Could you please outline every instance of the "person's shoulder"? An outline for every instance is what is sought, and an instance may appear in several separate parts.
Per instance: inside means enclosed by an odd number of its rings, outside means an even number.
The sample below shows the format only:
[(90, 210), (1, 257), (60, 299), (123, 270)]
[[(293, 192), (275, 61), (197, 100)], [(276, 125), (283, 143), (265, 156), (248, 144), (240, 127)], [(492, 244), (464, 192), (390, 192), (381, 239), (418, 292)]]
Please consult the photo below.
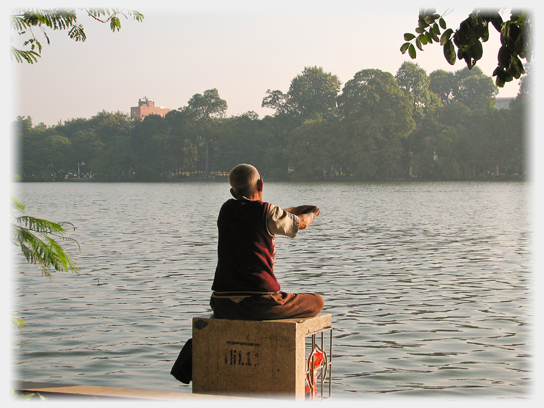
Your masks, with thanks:
[(270, 204), (268, 203), (256, 200), (251, 200), (245, 197), (241, 197), (239, 198), (232, 198), (223, 203), (222, 208), (251, 207), (251, 208), (258, 207), (267, 206)]
[(229, 206), (227, 205), (232, 205), (232, 203), (236, 201), (234, 198), (231, 198), (227, 200), (222, 204), (222, 207)]
[(232, 198), (230, 199), (229, 199), (222, 204), (221, 207), (220, 211), (222, 212), (229, 209), (230, 208), (232, 208), (236, 201), (238, 201)]

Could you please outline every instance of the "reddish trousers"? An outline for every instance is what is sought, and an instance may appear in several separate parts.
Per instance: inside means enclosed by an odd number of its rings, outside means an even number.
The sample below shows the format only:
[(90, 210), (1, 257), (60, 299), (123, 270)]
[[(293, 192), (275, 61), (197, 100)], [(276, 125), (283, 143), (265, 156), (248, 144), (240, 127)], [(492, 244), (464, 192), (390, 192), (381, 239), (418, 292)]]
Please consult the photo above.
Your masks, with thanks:
[(211, 297), (210, 304), (214, 312), (215, 317), (224, 319), (247, 320), (271, 320), (293, 318), (304, 318), (313, 317), (320, 313), (324, 306), (323, 298), (319, 295), (306, 293), (296, 294), (281, 292), (268, 295), (250, 296), (237, 303), (227, 298)]

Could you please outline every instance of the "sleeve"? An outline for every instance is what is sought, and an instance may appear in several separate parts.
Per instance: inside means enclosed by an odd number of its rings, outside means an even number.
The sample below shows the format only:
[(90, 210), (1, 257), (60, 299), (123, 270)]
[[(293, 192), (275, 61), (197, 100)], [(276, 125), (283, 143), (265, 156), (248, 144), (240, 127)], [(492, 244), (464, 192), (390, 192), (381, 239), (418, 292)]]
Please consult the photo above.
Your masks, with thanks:
[(275, 205), (269, 204), (269, 208), (267, 222), (268, 232), (272, 235), (284, 235), (293, 238), (297, 235), (299, 229), (300, 223), (299, 217), (286, 211)]

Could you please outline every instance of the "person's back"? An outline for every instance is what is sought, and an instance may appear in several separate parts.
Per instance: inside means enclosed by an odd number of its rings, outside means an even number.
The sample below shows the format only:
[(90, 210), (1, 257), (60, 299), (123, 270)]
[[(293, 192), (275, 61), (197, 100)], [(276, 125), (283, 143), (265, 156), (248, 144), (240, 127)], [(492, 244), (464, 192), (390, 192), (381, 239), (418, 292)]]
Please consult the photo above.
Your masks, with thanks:
[(264, 294), (279, 291), (280, 287), (274, 275), (273, 268), (275, 253), (275, 239), (266, 226), (269, 204), (261, 201), (254, 201), (243, 198), (241, 199), (229, 199), (222, 207), (218, 219), (218, 229), (219, 233), (218, 246), (218, 262), (212, 290), (219, 292), (252, 292)]
[(235, 198), (223, 204), (218, 219), (219, 240), (218, 245), (218, 262), (212, 287), (213, 292), (210, 303), (216, 317), (232, 319), (259, 320), (312, 317), (318, 314), (323, 308), (323, 299), (318, 294), (296, 294), (280, 292), (280, 286), (274, 274), (275, 248), (275, 234), (284, 235), (294, 238), (299, 230), (308, 227), (312, 221), (320, 212), (316, 206), (305, 206), (283, 209), (262, 201), (263, 182), (254, 166), (243, 164), (235, 167), (229, 175), (231, 193)]

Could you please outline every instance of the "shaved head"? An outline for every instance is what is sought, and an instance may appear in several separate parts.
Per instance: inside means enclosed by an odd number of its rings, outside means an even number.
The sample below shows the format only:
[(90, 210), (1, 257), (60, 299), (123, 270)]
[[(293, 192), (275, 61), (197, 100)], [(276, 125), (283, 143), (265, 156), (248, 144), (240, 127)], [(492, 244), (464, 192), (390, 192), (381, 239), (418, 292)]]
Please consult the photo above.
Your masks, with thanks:
[(259, 172), (257, 170), (254, 166), (247, 164), (239, 164), (233, 168), (229, 174), (229, 182), (237, 197), (246, 196), (244, 197), (249, 197), (257, 191), (257, 183), (260, 178)]

